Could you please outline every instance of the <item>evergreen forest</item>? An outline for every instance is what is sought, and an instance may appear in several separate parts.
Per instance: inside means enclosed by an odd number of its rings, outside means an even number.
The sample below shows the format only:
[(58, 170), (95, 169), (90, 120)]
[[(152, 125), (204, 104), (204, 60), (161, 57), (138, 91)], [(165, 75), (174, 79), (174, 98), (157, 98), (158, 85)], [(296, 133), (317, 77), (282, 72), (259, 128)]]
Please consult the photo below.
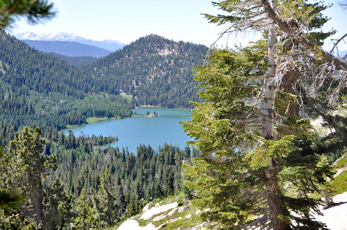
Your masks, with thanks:
[[(346, 101), (347, 59), (336, 55), (339, 45), (346, 35), (335, 42), (331, 53), (321, 47), (336, 31), (322, 29), (331, 16), (323, 14), (329, 5), (313, 1), (222, 0), (211, 2), (221, 13), (216, 15), (203, 14), (209, 23), (228, 27), (221, 36), (229, 36), (237, 32), (255, 31), (260, 38), (245, 45), (228, 48), (208, 47), (186, 42), (176, 42), (153, 34), (142, 37), (121, 49), (99, 59), (80, 57), (73, 58), (51, 53), (44, 53), (28, 46), (5, 31), (18, 18), (24, 17), (34, 24), (54, 17), (53, 3), (45, 0), (0, 1), (0, 229), (50, 230), (59, 229), (116, 229), (124, 220), (140, 213), (146, 204), (180, 194), (186, 202), (199, 208), (199, 218), (211, 228), (240, 230), (257, 229), (271, 230), (310, 229), (328, 229), (326, 224), (315, 219), (313, 214), (321, 214), (321, 207), (328, 208), (334, 206), (332, 196), (347, 191), (345, 171), (334, 180), (335, 167), (347, 167), (347, 114)], [(74, 135), (71, 131), (64, 135), (64, 128), (85, 124), (91, 119), (121, 119), (133, 116), (133, 109), (141, 106), (192, 109), (191, 121), (182, 122), (184, 131), (193, 139), (185, 149), (163, 143), (156, 151), (152, 146), (139, 145), (135, 153), (109, 145), (117, 141), (117, 137)], [(339, 166), (333, 163), (340, 158)]]

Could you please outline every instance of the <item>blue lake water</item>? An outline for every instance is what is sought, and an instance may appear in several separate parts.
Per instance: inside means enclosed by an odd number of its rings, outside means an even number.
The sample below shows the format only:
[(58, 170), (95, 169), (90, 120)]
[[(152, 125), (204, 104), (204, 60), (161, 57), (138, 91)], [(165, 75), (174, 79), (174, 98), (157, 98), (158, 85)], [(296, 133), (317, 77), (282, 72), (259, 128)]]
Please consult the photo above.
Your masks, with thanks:
[[(152, 118), (148, 117), (134, 117), (116, 120), (111, 120), (103, 121), (69, 129), (77, 136), (83, 135), (110, 136), (118, 137), (118, 142), (111, 144), (112, 147), (127, 148), (131, 152), (136, 153), (137, 146), (141, 144), (147, 145), (151, 145), (152, 148), (157, 150), (165, 143), (180, 147), (182, 149), (187, 146), (185, 141), (192, 140), (183, 132), (182, 125), (178, 123), (181, 121), (185, 122), (191, 119), (191, 111), (189, 110), (159, 108), (140, 108), (133, 110), (138, 114), (146, 114), (147, 112), (152, 113), (156, 112), (161, 116)], [(65, 133), (69, 132), (65, 129)]]

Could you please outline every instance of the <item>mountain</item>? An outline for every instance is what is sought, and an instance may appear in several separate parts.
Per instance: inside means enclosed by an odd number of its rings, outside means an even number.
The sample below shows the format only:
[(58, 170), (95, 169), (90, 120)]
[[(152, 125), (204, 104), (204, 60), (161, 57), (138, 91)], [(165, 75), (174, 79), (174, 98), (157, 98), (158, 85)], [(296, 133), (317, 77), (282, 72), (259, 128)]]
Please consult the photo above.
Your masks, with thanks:
[(197, 94), (196, 83), (193, 79), (193, 67), (203, 64), (208, 48), (202, 45), (182, 42), (175, 42), (156, 35), (151, 35), (141, 38), (120, 50), (113, 53), (91, 64), (85, 65), (79, 67), (68, 64), (51, 54), (44, 53), (32, 48), (23, 42), (4, 32), (0, 32), (0, 117), (3, 124), (12, 125), (16, 128), (25, 125), (45, 127), (52, 126), (63, 128), (69, 125), (78, 125), (86, 122), (87, 117), (123, 117), (130, 116), (134, 105), (147, 105), (174, 108), (192, 108), (190, 100), (198, 100)]
[(51, 52), (67, 56), (74, 57), (91, 57), (98, 58), (103, 57), (108, 55), (112, 52), (111, 51), (99, 48), (94, 46), (82, 44), (81, 43), (64, 41), (47, 41), (27, 40), (23, 40), (25, 43), (32, 47), (36, 48), (37, 50), (49, 53)]
[(26, 40), (47, 41), (57, 41), (76, 42), (82, 44), (98, 47), (99, 48), (108, 50), (112, 52), (120, 49), (124, 47), (126, 44), (113, 40), (96, 41), (94, 40), (84, 38), (70, 33), (48, 34), (36, 34), (31, 32), (27, 32), (25, 33), (17, 34), (15, 35), (18, 39), (22, 40)]
[(175, 42), (156, 35), (148, 35), (137, 40), (124, 48), (109, 55), (86, 67), (86, 73), (93, 78), (108, 82), (105, 85), (116, 87), (120, 92), (130, 95), (137, 100), (139, 105), (146, 105), (168, 107), (180, 107), (191, 108), (190, 100), (198, 100), (197, 91), (195, 88), (197, 85), (193, 78), (193, 68), (198, 65), (202, 65), (208, 50), (206, 46), (183, 42)]
[(39, 126), (43, 128), (51, 126), (63, 128), (69, 125), (76, 125), (84, 123), (88, 117), (112, 117), (117, 116), (121, 117), (130, 116), (133, 107), (132, 102), (119, 95), (119, 91), (114, 91), (115, 88), (110, 89), (110, 93), (106, 93), (104, 83), (98, 79), (94, 79), (85, 74), (84, 70), (68, 64), (63, 61), (58, 59), (51, 55), (36, 50), (2, 31), (0, 31), (0, 130), (7, 126), (16, 128), (26, 125), (34, 127)]

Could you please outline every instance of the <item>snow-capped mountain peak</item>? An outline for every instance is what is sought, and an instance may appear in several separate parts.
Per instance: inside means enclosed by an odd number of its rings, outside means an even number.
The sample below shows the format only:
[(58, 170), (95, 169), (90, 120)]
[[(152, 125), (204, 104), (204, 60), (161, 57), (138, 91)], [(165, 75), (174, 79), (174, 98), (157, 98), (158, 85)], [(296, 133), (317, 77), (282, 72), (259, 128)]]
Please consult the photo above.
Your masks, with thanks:
[(58, 41), (77, 42), (83, 44), (90, 45), (105, 49), (112, 51), (114, 51), (122, 48), (125, 44), (119, 42), (115, 40), (110, 40), (98, 41), (81, 37), (71, 33), (63, 33), (63, 32), (56, 34), (37, 34), (30, 32), (27, 32), (23, 33), (14, 35), (19, 39), (22, 40), (26, 40), (47, 41)]

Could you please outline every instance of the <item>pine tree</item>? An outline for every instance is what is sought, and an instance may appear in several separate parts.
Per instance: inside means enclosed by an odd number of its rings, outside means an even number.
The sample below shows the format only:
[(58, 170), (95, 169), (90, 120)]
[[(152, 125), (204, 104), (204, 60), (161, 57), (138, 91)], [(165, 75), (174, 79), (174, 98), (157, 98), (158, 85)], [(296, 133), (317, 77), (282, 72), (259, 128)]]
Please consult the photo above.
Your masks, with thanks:
[[(328, 163), (323, 164), (321, 158), (316, 155), (308, 154), (300, 149), (299, 143), (301, 139), (310, 138), (310, 127), (309, 120), (298, 117), (290, 123), (286, 122), (286, 132), (273, 130), (274, 138), (268, 138), (268, 133), (264, 137), (263, 126), (263, 101), (259, 98), (263, 82), (257, 79), (266, 73), (268, 66), (264, 60), (264, 47), (260, 41), (249, 48), (245, 48), (238, 51), (216, 51), (210, 58), (210, 62), (203, 66), (198, 68), (195, 78), (201, 83), (200, 87), (205, 89), (198, 94), (206, 102), (194, 103), (197, 108), (193, 110), (192, 119), (184, 125), (186, 132), (196, 140), (191, 143), (196, 145), (202, 153), (201, 157), (196, 159), (193, 167), (186, 166), (186, 172), (188, 179), (185, 183), (188, 189), (194, 190), (197, 201), (201, 206), (211, 208), (203, 216), (212, 222), (218, 221), (223, 228), (245, 229), (252, 227), (259, 227), (263, 229), (300, 229), (325, 227), (309, 217), (311, 209), (317, 211), (318, 201), (310, 198), (309, 194), (317, 190), (320, 183), (324, 182), (324, 175), (331, 175)], [(278, 96), (282, 93), (277, 91), (274, 112), (284, 120), (286, 115), (278, 104), (288, 105), (294, 102), (290, 95)]]
[(73, 216), (72, 209), (72, 196), (67, 195), (64, 190), (64, 185), (62, 185), (59, 179), (56, 179), (50, 188), (46, 189), (45, 199), (44, 202), (45, 210), (44, 225), (44, 229), (50, 230), (59, 229), (63, 229), (67, 227), (70, 223)]
[(41, 131), (38, 127), (35, 130), (25, 127), (21, 134), (17, 133), (15, 134), (15, 138), (10, 143), (10, 147), (9, 149), (12, 156), (11, 159), (12, 181), (13, 185), (20, 189), (23, 194), (27, 195), (33, 208), (35, 219), (38, 226), (42, 224), (44, 214), (43, 211), (43, 206), (44, 192), (42, 180), (47, 175), (48, 171), (52, 169), (55, 170), (57, 166), (57, 159), (56, 155), (46, 156), (43, 153), (43, 149), (45, 141), (41, 139)]
[[(309, 119), (302, 118), (298, 105), (312, 106), (312, 95), (333, 95), (326, 98), (335, 103), (343, 86), (344, 78), (333, 78), (327, 69), (321, 69), (320, 65), (325, 63), (333, 69), (346, 69), (347, 62), (336, 57), (321, 49), (322, 40), (331, 34), (311, 32), (311, 28), (319, 28), (328, 20), (320, 14), (326, 7), (319, 4), (313, 4), (306, 1), (243, 1), (226, 0), (212, 3), (227, 13), (223, 15), (206, 15), (210, 22), (229, 25), (225, 33), (250, 29), (261, 31), (266, 40), (261, 40), (247, 48), (230, 51), (215, 52), (210, 58), (210, 62), (197, 69), (196, 80), (200, 82), (203, 89), (199, 97), (206, 102), (195, 104), (197, 108), (193, 112), (191, 121), (185, 124), (186, 132), (196, 140), (192, 142), (202, 151), (202, 157), (195, 160), (196, 167), (187, 167), (188, 178), (198, 182), (186, 181), (188, 188), (195, 189), (202, 204), (212, 208), (205, 217), (213, 221), (219, 221), (222, 227), (241, 229), (258, 226), (262, 229), (291, 229), (324, 228), (324, 225), (313, 220), (310, 216), (310, 210), (317, 211), (318, 202), (309, 196), (320, 184), (324, 184), (325, 176), (331, 176), (331, 170), (324, 158), (314, 155), (311, 146), (302, 146), (302, 143), (313, 140), (313, 134)], [(321, 85), (328, 86), (325, 91), (314, 84), (322, 76)], [(317, 69), (321, 70), (322, 75), (318, 75)], [(291, 190), (296, 196), (285, 190)], [(336, 89), (329, 87), (336, 84)]]
[(109, 171), (107, 169), (102, 176), (102, 177), (98, 192), (97, 194), (93, 195), (93, 207), (95, 211), (96, 217), (100, 224), (100, 227), (112, 226), (113, 225), (118, 221), (119, 221), (120, 216), (118, 216), (119, 208), (119, 207), (116, 195), (112, 192), (112, 188), (111, 187)]
[(81, 229), (86, 230), (92, 228), (94, 222), (92, 215), (92, 209), (91, 202), (89, 198), (85, 189), (83, 188), (81, 192), (79, 197), (76, 199), (75, 208), (74, 207), (76, 214), (77, 212), (77, 217), (74, 218), (74, 225), (77, 229)]
[(25, 218), (18, 218), (19, 209), (26, 198), (18, 191), (18, 189), (9, 187), (7, 183), (8, 179), (7, 177), (11, 174), (11, 172), (8, 164), (10, 159), (8, 155), (3, 153), (0, 145), (0, 166), (1, 164), (0, 173), (0, 229), (18, 229), (26, 227), (29, 229), (34, 227), (32, 223)]
[(7, 1), (2, 0), (0, 3), (0, 28), (2, 29), (12, 25), (15, 19), (19, 17), (25, 16), (31, 23), (35, 23), (43, 19), (47, 19), (51, 18), (55, 14), (52, 9), (53, 7), (53, 3), (49, 3), (45, 0), (38, 0), (34, 1), (28, 0), (19, 0)]

